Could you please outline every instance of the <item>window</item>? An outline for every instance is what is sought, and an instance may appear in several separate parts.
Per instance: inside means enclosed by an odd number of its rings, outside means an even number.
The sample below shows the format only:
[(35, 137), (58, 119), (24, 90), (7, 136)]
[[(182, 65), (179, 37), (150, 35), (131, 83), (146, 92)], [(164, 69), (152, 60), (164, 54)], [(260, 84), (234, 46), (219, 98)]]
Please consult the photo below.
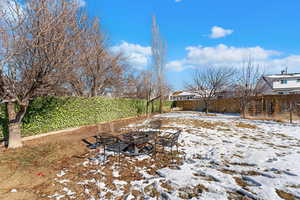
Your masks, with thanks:
[(287, 80), (281, 80), (281, 82), (280, 80), (281, 84), (287, 84)]
[(300, 79), (297, 79), (297, 82), (300, 83)]

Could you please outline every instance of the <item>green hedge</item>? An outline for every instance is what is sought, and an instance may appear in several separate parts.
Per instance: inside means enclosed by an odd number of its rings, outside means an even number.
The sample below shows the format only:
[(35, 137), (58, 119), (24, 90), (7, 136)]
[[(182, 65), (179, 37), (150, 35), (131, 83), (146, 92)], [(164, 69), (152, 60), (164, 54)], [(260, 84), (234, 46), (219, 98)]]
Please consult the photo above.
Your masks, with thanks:
[(0, 105), (0, 139), (7, 138), (8, 134), (8, 128), (6, 124), (8, 124), (8, 118), (6, 113), (6, 109), (5, 105), (1, 104)]
[[(22, 128), (22, 136), (28, 136), (68, 128), (75, 127), (113, 120), (121, 118), (132, 117), (146, 113), (146, 100), (124, 99), (114, 99), (99, 97), (91, 98), (69, 97), (40, 97), (32, 101), (24, 118)], [(0, 138), (7, 134), (7, 118), (4, 105), (1, 105), (0, 110)], [(165, 109), (170, 108), (171, 103), (166, 101), (164, 105)], [(154, 111), (158, 111), (159, 105), (157, 101), (154, 104)]]

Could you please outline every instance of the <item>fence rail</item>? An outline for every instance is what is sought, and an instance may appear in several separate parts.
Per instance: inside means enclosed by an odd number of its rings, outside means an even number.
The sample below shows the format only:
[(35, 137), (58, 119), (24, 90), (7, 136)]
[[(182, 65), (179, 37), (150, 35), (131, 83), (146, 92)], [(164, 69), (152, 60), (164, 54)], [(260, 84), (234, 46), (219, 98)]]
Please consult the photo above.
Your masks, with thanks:
[[(296, 120), (300, 120), (300, 94), (291, 94), (289, 95), (268, 95), (252, 97), (250, 101), (247, 103), (246, 114), (247, 117), (263, 118), (280, 120), (287, 121)], [(210, 102), (209, 109), (210, 112), (231, 113), (240, 113), (240, 100), (237, 98), (227, 98), (225, 99), (215, 99)], [(176, 101), (175, 105), (183, 110), (204, 111), (206, 106), (202, 100), (185, 100), (183, 101)]]

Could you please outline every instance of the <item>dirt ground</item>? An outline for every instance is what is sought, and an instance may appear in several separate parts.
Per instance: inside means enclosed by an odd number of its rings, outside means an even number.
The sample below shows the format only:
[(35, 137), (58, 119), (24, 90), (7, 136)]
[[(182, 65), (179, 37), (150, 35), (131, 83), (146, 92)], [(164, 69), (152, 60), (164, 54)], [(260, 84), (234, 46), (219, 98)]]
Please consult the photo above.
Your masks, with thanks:
[[(46, 191), (52, 180), (56, 177), (57, 171), (68, 166), (72, 163), (77, 162), (81, 159), (81, 155), (88, 153), (88, 149), (81, 139), (87, 138), (92, 141), (92, 136), (99, 134), (98, 132), (106, 132), (110, 129), (109, 122), (95, 126), (86, 126), (74, 131), (44, 137), (29, 141), (24, 142), (24, 147), (16, 150), (9, 150), (2, 147), (0, 149), (0, 200), (30, 200), (41, 199), (40, 193)], [(121, 127), (134, 122), (145, 119), (145, 117), (134, 118), (114, 121), (114, 128)]]
[(112, 153), (104, 163), (101, 157), (101, 149), (89, 150), (81, 140), (86, 137), (91, 143), (98, 131), (107, 132), (110, 128), (109, 124), (83, 127), (73, 132), (59, 134), (25, 142), (25, 147), (17, 150), (1, 150), (0, 155), (0, 199), (18, 200), (23, 199), (38, 200), (55, 199), (76, 199), (83, 200), (96, 198), (101, 199), (143, 199), (151, 197), (150, 199), (173, 199), (164, 197), (174, 197), (174, 199), (228, 199), (236, 200), (263, 199), (281, 199), (290, 200), (299, 199), (297, 191), (300, 187), (297, 177), (300, 172), (297, 167), (299, 162), (297, 155), (299, 154), (300, 141), (294, 133), (298, 131), (300, 127), (294, 124), (241, 119), (237, 116), (206, 114), (194, 112), (174, 112), (155, 116), (145, 121), (143, 117), (135, 119), (124, 120), (114, 123), (116, 128), (124, 127), (146, 131), (150, 129), (160, 130), (160, 133), (182, 131), (179, 141), (179, 150), (174, 152), (158, 148), (157, 154), (150, 156), (129, 157), (121, 156), (121, 163), (118, 156)]

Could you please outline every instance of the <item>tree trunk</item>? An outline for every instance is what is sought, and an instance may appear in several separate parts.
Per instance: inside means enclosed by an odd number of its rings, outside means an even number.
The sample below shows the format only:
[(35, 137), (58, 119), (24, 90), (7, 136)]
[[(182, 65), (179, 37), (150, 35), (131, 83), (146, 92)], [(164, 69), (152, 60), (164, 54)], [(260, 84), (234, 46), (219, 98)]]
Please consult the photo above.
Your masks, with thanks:
[(91, 95), (89, 96), (94, 97), (96, 96), (96, 87), (94, 85), (91, 89)]
[(205, 112), (207, 115), (209, 110), (208, 109), (208, 102), (205, 102)]
[(245, 119), (246, 118), (245, 107), (246, 106), (242, 106), (242, 110), (241, 108), (242, 112), (242, 118)]
[(96, 80), (94, 77), (92, 81), (91, 93), (91, 97), (95, 97), (97, 94)]
[(9, 135), (8, 148), (17, 148), (22, 147), (21, 132), (21, 123), (15, 119), (17, 115), (15, 109), (15, 105), (13, 102), (9, 102), (7, 105), (7, 109), (9, 120)]
[(154, 111), (154, 101), (152, 101), (151, 104), (151, 113), (155, 112)]
[(241, 98), (240, 101), (240, 107), (242, 118), (245, 119), (246, 117), (246, 100), (243, 98)]
[(10, 123), (9, 126), (9, 137), (8, 148), (18, 148), (22, 147), (21, 130), (21, 124), (19, 123)]
[(147, 118), (149, 118), (150, 114), (149, 115), (149, 110), (150, 98), (151, 94), (151, 90), (150, 88), (147, 92), (147, 97), (146, 110)]
[(149, 101), (147, 99), (146, 108), (146, 113), (148, 119), (150, 115), (149, 112)]
[(161, 94), (160, 99), (159, 112), (162, 113), (163, 113), (163, 103), (162, 96)]

